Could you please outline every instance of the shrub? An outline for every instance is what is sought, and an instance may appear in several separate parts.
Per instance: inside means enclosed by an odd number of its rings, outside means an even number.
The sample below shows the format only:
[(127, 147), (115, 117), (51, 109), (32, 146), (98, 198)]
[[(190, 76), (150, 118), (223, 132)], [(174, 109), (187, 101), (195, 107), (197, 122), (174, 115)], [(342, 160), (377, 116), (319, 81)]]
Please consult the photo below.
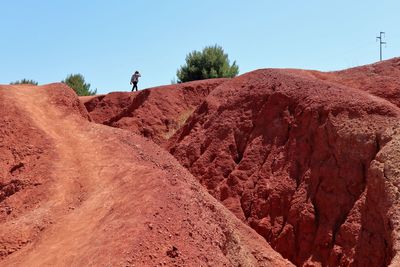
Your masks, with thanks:
[(177, 71), (178, 83), (196, 80), (208, 79), (213, 78), (230, 78), (234, 77), (238, 74), (239, 70), (235, 60), (231, 66), (227, 54), (225, 54), (223, 48), (217, 45), (205, 47), (202, 51), (194, 51), (190, 53), (186, 56), (186, 64), (180, 67), (181, 68)]
[(70, 87), (80, 96), (84, 96), (95, 95), (97, 92), (97, 88), (93, 91), (90, 90), (90, 84), (85, 82), (84, 76), (80, 74), (70, 74), (62, 82), (66, 84)]

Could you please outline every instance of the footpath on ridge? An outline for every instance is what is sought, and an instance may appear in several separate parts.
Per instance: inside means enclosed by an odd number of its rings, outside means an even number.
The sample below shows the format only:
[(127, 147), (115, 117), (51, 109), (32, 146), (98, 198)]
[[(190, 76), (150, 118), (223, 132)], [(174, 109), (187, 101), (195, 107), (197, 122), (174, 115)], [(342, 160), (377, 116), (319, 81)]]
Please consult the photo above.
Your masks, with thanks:
[(2, 168), (0, 195), (0, 266), (153, 266), (172, 265), (199, 266), (205, 263), (215, 266), (290, 266), (289, 262), (285, 260), (251, 229), (238, 220), (203, 189), (187, 170), (165, 151), (146, 139), (126, 131), (89, 122), (88, 114), (71, 89), (62, 84), (51, 84), (44, 86), (0, 86), (1, 118), (0, 125), (2, 130), (0, 151)]

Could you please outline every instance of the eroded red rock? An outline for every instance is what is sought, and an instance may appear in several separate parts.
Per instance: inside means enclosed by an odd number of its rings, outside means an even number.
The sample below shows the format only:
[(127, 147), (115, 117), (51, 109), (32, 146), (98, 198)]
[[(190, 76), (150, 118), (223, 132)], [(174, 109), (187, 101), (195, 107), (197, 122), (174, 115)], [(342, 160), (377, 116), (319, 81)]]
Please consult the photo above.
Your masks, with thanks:
[(125, 92), (116, 92), (96, 97), (89, 100), (83, 99), (92, 119), (96, 122), (115, 127), (129, 130), (147, 137), (160, 144), (169, 139), (185, 122), (195, 109), (213, 89), (228, 79), (212, 79), (158, 87), (131, 93)]
[(15, 86), (0, 86), (0, 158), (0, 266), (203, 266), (292, 266), (269, 246), (267, 242), (239, 220), (205, 191), (190, 173), (185, 169), (170, 155), (152, 142), (130, 132), (90, 122), (86, 113), (73, 91), (60, 83), (37, 87)]
[(329, 72), (325, 72), (302, 70), (293, 70), (317, 79), (319, 79), (325, 82), (330, 82), (343, 85), (368, 92), (373, 95), (383, 98), (400, 107), (400, 58), (394, 58), (392, 59), (372, 64), (348, 69), (340, 71)]
[[(395, 127), (400, 115), (400, 110), (387, 100), (372, 95), (365, 91), (321, 79), (317, 79), (308, 72), (293, 70), (259, 70), (236, 78), (217, 87), (196, 110), (187, 122), (169, 141), (168, 149), (208, 190), (237, 216), (249, 224), (271, 244), (273, 248), (298, 266), (377, 266), (388, 265), (397, 254), (397, 231), (393, 232), (393, 225), (398, 225), (397, 212), (397, 197), (387, 193), (398, 189), (386, 181), (384, 162), (376, 158), (391, 136), (386, 133)], [(398, 155), (397, 148), (387, 152)], [(398, 181), (398, 174), (391, 178)], [(393, 173), (399, 167), (392, 166)]]
[[(298, 266), (400, 266), (400, 223), (399, 178), (400, 161), (399, 58), (388, 61), (342, 71), (325, 73), (305, 70), (258, 70), (230, 80), (211, 80), (161, 87), (134, 93), (113, 93), (103, 96), (81, 98), (90, 114), (85, 110), (71, 90), (57, 84), (42, 87), (6, 86), (0, 88), (0, 172), (0, 266), (53, 265), (147, 265), (276, 266), (290, 265), (277, 252)], [(188, 169), (225, 208), (206, 193), (184, 168)], [(154, 144), (151, 140), (166, 147), (180, 163)], [(257, 231), (258, 236), (237, 217)], [(105, 126), (88, 122), (92, 119)]]

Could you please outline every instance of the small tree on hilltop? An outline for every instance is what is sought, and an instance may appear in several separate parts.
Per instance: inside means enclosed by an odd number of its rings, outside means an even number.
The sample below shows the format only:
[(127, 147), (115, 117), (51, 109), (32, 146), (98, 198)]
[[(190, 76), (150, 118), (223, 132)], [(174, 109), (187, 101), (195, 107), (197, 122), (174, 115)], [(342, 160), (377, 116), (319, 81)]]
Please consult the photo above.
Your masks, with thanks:
[(71, 74), (63, 81), (62, 82), (66, 84), (70, 87), (80, 96), (85, 96), (94, 95), (97, 93), (96, 89), (92, 91), (90, 89), (90, 84), (85, 82), (83, 75), (79, 74)]
[(10, 85), (26, 84), (37, 85), (38, 85), (38, 82), (37, 82), (33, 80), (25, 79), (24, 77), (24, 79), (13, 82), (10, 83)]
[(201, 52), (197, 51), (193, 51), (186, 56), (186, 64), (180, 67), (181, 68), (177, 71), (178, 83), (185, 82), (196, 80), (208, 79), (213, 78), (230, 78), (234, 77), (238, 74), (239, 70), (235, 60), (231, 66), (227, 54), (225, 54), (223, 48), (217, 45), (209, 46), (204, 48)]

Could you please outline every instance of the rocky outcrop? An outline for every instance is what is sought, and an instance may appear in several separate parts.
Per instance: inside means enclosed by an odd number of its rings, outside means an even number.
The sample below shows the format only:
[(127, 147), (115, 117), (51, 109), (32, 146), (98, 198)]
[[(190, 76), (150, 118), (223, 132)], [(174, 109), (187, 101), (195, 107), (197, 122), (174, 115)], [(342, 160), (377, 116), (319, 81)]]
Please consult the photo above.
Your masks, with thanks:
[(131, 93), (123, 92), (116, 92), (92, 98), (91, 100), (84, 99), (86, 108), (95, 122), (111, 126), (128, 130), (151, 139), (159, 144), (163, 143), (169, 139), (185, 122), (195, 109), (213, 89), (228, 79), (212, 79), (158, 87)]
[[(397, 254), (394, 227), (399, 221), (391, 214), (398, 206), (396, 197), (388, 195), (388, 189), (382, 166), (377, 156), (388, 141), (386, 131), (394, 127), (399, 118), (399, 109), (389, 102), (359, 90), (320, 80), (298, 71), (284, 70), (259, 70), (236, 78), (216, 88), (196, 110), (184, 126), (169, 141), (168, 149), (208, 190), (237, 216), (250, 225), (271, 244), (273, 248), (299, 266), (319, 265), (326, 266), (375, 266), (388, 265)], [(393, 180), (400, 179), (394, 174)], [(397, 155), (396, 149), (390, 152)]]
[(203, 189), (192, 175), (165, 151), (149, 140), (126, 131), (89, 122), (86, 114), (72, 90), (59, 83), (39, 87), (11, 86), (0, 86), (0, 253), (0, 266), (233, 266), (289, 266), (293, 265), (272, 249), (265, 240), (235, 217)]
[(387, 60), (368, 65), (356, 67), (339, 71), (329, 72), (324, 72), (304, 70), (293, 70), (294, 72), (298, 72), (320, 80), (326, 82), (337, 83), (335, 84), (343, 85), (367, 92), (371, 94), (387, 100), (392, 103), (400, 107), (400, 57)]

